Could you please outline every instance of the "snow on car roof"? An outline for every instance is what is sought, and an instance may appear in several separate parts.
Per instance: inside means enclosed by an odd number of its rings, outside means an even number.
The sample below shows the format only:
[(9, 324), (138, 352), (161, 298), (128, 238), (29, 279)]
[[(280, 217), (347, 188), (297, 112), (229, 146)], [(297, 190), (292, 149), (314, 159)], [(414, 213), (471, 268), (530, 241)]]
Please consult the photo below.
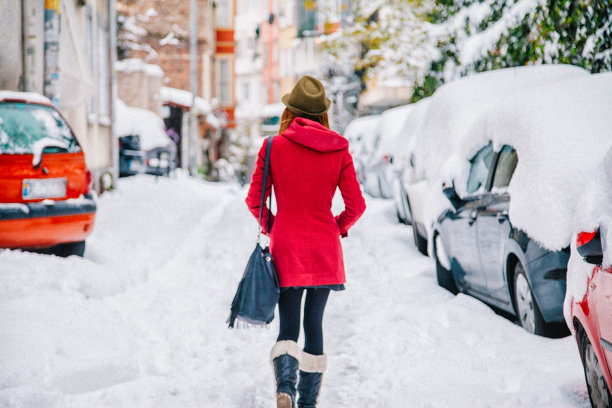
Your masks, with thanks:
[(572, 237), (574, 211), (585, 181), (592, 179), (593, 172), (612, 143), (612, 116), (609, 111), (612, 104), (612, 72), (578, 77), (550, 83), (516, 92), (492, 106), (465, 132), (452, 156), (446, 163), (443, 170), (443, 179), (447, 181), (453, 178), (459, 195), (464, 195), (470, 165), (469, 159), (491, 140), (497, 151), (505, 144), (515, 147), (518, 157), (518, 163), (508, 189), (511, 196), (509, 214), (511, 223), (550, 250), (559, 250), (569, 245)]
[(380, 120), (380, 115), (369, 115), (357, 118), (351, 121), (347, 126), (344, 132), (344, 137), (350, 140), (359, 136), (371, 135), (375, 135), (376, 128), (379, 120)]
[(163, 147), (168, 146), (172, 142), (166, 133), (163, 121), (159, 116), (149, 110), (127, 106), (121, 100), (117, 100), (116, 106), (117, 116), (115, 132), (117, 137), (136, 135), (140, 136), (141, 148), (144, 150), (150, 150), (156, 147)]
[(418, 140), (415, 146), (415, 160), (416, 166), (424, 166), (429, 179), (436, 179), (440, 176), (439, 172), (445, 160), (449, 157), (458, 141), (480, 115), (497, 101), (506, 97), (519, 89), (568, 78), (589, 75), (587, 71), (581, 68), (569, 65), (550, 65), (545, 65), (500, 69), (471, 75), (444, 85), (437, 90), (432, 97)]
[(402, 133), (405, 124), (414, 106), (413, 104), (408, 104), (386, 110), (380, 115), (380, 119), (377, 124), (377, 131), (380, 136), (380, 141), (377, 149), (380, 154), (392, 154), (397, 150), (396, 147), (400, 140), (405, 140), (404, 136), (408, 136)]
[(38, 93), (32, 92), (26, 92), (4, 91), (0, 91), (0, 101), (11, 100), (18, 100), (31, 103), (36, 103), (48, 105), (52, 105), (51, 100), (44, 96)]

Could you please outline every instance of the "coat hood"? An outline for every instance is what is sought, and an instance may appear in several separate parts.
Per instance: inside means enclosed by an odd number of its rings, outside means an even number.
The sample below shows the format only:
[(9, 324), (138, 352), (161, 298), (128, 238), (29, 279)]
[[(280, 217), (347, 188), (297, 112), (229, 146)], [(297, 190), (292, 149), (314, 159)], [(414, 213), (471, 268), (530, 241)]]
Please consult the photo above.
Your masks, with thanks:
[(314, 121), (304, 118), (296, 117), (282, 135), (296, 143), (320, 152), (329, 152), (342, 150), (347, 148), (349, 144), (347, 139), (335, 132)]

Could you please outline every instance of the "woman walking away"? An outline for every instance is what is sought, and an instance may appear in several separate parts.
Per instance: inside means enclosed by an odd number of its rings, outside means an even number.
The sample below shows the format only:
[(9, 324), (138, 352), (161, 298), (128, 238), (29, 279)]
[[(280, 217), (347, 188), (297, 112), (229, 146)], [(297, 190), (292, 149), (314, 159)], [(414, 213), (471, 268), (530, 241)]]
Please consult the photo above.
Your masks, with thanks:
[[(297, 405), (301, 408), (314, 408), (317, 402), (323, 374), (326, 368), (326, 356), (323, 351), (322, 318), (330, 290), (344, 290), (345, 275), (340, 236), (346, 237), (349, 229), (365, 211), (365, 204), (356, 175), (346, 139), (329, 129), (327, 111), (331, 103), (321, 82), (311, 76), (303, 76), (291, 91), (281, 99), (286, 106), (282, 116), (279, 135), (274, 137), (271, 150), (266, 197), (270, 194), (272, 183), (277, 203), (277, 214), (272, 216), (270, 231), (267, 230), (269, 212), (264, 208), (261, 225), (264, 233), (269, 234), (271, 250), (281, 289), (279, 305), (280, 333), (270, 355), (275, 374), (277, 393), (277, 408), (294, 408), (297, 393)], [(246, 202), (253, 215), (258, 219), (267, 140), (261, 148)], [(345, 211), (334, 217), (331, 210), (332, 199), (338, 186), (345, 204)], [(306, 291), (303, 323), (305, 338), (303, 351), (298, 345), (301, 314), (301, 299)]]

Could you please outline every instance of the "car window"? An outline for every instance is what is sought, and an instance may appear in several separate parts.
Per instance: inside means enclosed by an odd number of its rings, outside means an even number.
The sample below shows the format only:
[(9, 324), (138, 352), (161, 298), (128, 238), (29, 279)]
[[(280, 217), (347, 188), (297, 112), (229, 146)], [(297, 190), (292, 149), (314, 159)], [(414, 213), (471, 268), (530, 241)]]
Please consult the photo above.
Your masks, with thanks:
[(515, 149), (510, 146), (505, 145), (500, 153), (500, 154), (497, 166), (495, 170), (493, 185), (493, 187), (502, 188), (508, 186), (515, 169), (518, 162), (517, 154)]
[(469, 195), (477, 191), (486, 183), (494, 154), (491, 143), (483, 148), (470, 160), (471, 166), (467, 186), (467, 191)]
[(9, 154), (32, 154), (35, 143), (45, 138), (60, 142), (56, 144), (66, 147), (52, 146), (45, 148), (45, 152), (77, 152), (81, 150), (79, 144), (66, 123), (55, 109), (43, 105), (12, 102), (7, 103), (0, 103), (0, 153)]

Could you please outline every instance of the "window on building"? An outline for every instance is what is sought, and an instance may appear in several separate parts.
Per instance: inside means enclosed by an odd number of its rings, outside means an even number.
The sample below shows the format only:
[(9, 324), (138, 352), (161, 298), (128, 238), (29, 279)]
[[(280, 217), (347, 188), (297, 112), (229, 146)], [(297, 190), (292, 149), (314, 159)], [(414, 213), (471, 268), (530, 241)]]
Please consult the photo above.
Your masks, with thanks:
[(316, 0), (297, 0), (297, 13), (298, 37), (303, 37), (313, 35), (315, 31), (316, 17)]
[(249, 101), (250, 99), (250, 85), (248, 82), (244, 82), (242, 85), (242, 96), (244, 101)]
[(220, 59), (219, 62), (219, 74), (218, 93), (219, 103), (222, 105), (229, 105), (232, 103), (231, 96), (231, 71), (230, 60), (226, 59)]
[(98, 53), (97, 57), (98, 77), (97, 85), (98, 89), (98, 120), (105, 124), (110, 124), (110, 78), (109, 65), (108, 34), (106, 25), (101, 23), (104, 21), (99, 17), (98, 20)]
[(218, 0), (216, 9), (217, 15), (217, 27), (228, 27), (232, 26), (231, 21), (231, 12), (229, 0)]

